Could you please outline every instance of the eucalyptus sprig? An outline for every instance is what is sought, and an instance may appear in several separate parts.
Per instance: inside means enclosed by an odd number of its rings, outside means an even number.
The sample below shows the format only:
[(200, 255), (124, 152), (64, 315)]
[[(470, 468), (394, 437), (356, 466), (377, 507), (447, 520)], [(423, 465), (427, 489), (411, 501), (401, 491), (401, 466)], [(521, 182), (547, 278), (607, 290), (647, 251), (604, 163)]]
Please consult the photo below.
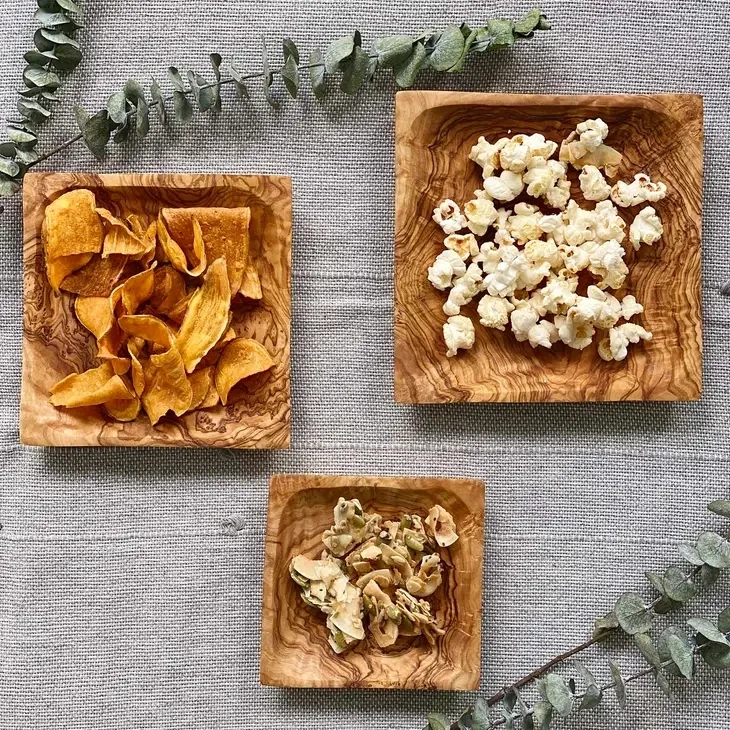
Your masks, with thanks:
[[(430, 29), (417, 36), (392, 35), (376, 39), (368, 51), (364, 49), (362, 34), (358, 31), (334, 40), (324, 51), (315, 47), (304, 64), (297, 44), (287, 37), (282, 44), (283, 64), (271, 67), (267, 45), (263, 44), (260, 70), (245, 72), (234, 63), (224, 64), (220, 54), (210, 54), (212, 76), (207, 77), (192, 69), (182, 74), (175, 66), (167, 70), (169, 89), (165, 92), (154, 78), (147, 90), (136, 80), (129, 80), (123, 88), (110, 96), (104, 109), (91, 113), (78, 106), (75, 115), (80, 132), (57, 147), (43, 154), (36, 154), (19, 168), (8, 185), (0, 190), (0, 196), (14, 193), (25, 171), (81, 140), (96, 157), (102, 158), (109, 142), (123, 143), (132, 135), (142, 140), (149, 133), (151, 121), (150, 109), (154, 109), (161, 124), (166, 125), (173, 119), (183, 124), (189, 122), (195, 111), (216, 113), (222, 109), (221, 87), (233, 84), (240, 99), (250, 98), (249, 82), (259, 80), (265, 100), (273, 107), (280, 107), (275, 81), (279, 78), (284, 92), (293, 98), (298, 97), (303, 75), (308, 76), (313, 94), (319, 101), (326, 96), (332, 78), (337, 80), (340, 90), (347, 95), (354, 95), (381, 71), (391, 71), (398, 87), (407, 88), (414, 84), (420, 72), (428, 68), (438, 72), (453, 73), (461, 71), (468, 56), (512, 47), (518, 40), (532, 38), (536, 31), (547, 30), (550, 26), (544, 14), (535, 7), (520, 20), (492, 19), (476, 29), (464, 23), (437, 30)], [(38, 0), (43, 4), (58, 2), (73, 6), (72, 0)], [(24, 143), (34, 150), (36, 138), (32, 136)]]
[[(647, 572), (646, 577), (655, 594), (649, 601), (637, 592), (626, 592), (618, 598), (612, 611), (595, 622), (592, 638), (554, 659), (488, 699), (479, 699), (452, 723), (441, 713), (430, 713), (425, 730), (489, 730), (500, 727), (506, 730), (548, 730), (555, 718), (590, 710), (598, 706), (608, 691), (612, 691), (622, 709), (627, 703), (626, 685), (651, 674), (665, 695), (672, 696), (670, 678), (692, 679), (698, 658), (715, 669), (730, 669), (730, 606), (721, 612), (715, 621), (701, 617), (690, 618), (686, 623), (688, 630), (674, 623), (657, 632), (657, 620), (690, 602), (702, 588), (709, 588), (716, 582), (722, 571), (730, 569), (730, 542), (727, 537), (714, 532), (703, 532), (694, 545), (684, 544), (679, 547), (681, 561), (668, 567), (662, 574)], [(625, 678), (616, 663), (608, 660), (608, 682), (599, 683), (592, 672), (577, 660), (573, 660), (577, 676), (566, 679), (560, 674), (549, 671), (591, 646), (620, 633), (631, 637), (649, 667)], [(711, 512), (730, 519), (730, 500), (718, 500), (707, 505)], [(541, 699), (530, 706), (519, 690), (534, 683)], [(498, 704), (500, 708), (497, 717), (489, 715)]]
[(0, 197), (12, 195), (18, 190), (26, 170), (38, 161), (41, 155), (35, 150), (38, 141), (37, 130), (51, 115), (51, 104), (59, 101), (57, 91), (61, 85), (61, 75), (76, 68), (82, 57), (80, 46), (74, 35), (80, 26), (75, 18), (80, 9), (74, 0), (37, 0), (38, 8), (34, 15), (39, 27), (33, 37), (34, 48), (23, 55), (27, 64), (22, 75), (25, 88), (19, 92), (17, 104), (18, 117), (8, 120), (6, 141), (0, 143)]

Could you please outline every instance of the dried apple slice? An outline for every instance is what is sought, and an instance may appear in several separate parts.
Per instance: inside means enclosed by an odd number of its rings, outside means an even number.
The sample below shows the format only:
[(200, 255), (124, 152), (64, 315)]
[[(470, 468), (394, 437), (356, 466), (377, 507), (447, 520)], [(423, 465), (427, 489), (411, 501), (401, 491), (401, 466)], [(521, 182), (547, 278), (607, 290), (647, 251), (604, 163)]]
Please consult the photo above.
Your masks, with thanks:
[(237, 338), (226, 345), (216, 366), (215, 377), (216, 389), (223, 404), (227, 404), (228, 396), (232, 388), (240, 381), (255, 374), (265, 371), (273, 367), (275, 363), (264, 346), (255, 340), (243, 338)]

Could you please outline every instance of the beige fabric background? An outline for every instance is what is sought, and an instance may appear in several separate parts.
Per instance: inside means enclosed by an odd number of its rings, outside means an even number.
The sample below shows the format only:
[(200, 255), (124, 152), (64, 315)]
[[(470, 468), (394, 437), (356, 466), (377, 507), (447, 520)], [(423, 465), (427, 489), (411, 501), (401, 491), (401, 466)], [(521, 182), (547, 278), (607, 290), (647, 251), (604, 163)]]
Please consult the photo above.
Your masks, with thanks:
[[(277, 691), (258, 687), (261, 581), (267, 478), (279, 471), (474, 476), (488, 482), (487, 556), (484, 580), (483, 692), (491, 692), (587, 636), (591, 622), (625, 589), (644, 589), (643, 570), (661, 568), (676, 558), (676, 545), (721, 522), (704, 511), (706, 501), (728, 494), (729, 450), (730, 303), (718, 290), (730, 275), (727, 203), (730, 197), (729, 30), (724, 1), (620, 0), (612, 4), (558, 0), (544, 3), (556, 30), (518, 48), (474, 63), (454, 78), (423, 77), (422, 87), (528, 92), (688, 91), (705, 95), (706, 123), (704, 262), (705, 397), (697, 404), (396, 407), (392, 395), (393, 86), (387, 77), (353, 101), (336, 94), (319, 107), (305, 90), (302, 100), (272, 113), (257, 90), (253, 104), (241, 106), (226, 91), (222, 116), (196, 119), (187, 128), (153, 132), (147, 141), (115, 151), (101, 164), (78, 146), (51, 161), (55, 169), (287, 173), (294, 178), (293, 448), (287, 453), (127, 450), (35, 450), (18, 446), (22, 280), (19, 200), (10, 201), (0, 228), (0, 728), (231, 728), (326, 727), (353, 730), (418, 728), (431, 708), (453, 714), (472, 697), (459, 694), (335, 691)], [(275, 45), (287, 33), (307, 52), (315, 44), (360, 27), (367, 42), (378, 34), (521, 13), (527, 3), (422, 0), (292, 1), (87, 0), (82, 33), (85, 61), (63, 88), (63, 103), (42, 135), (46, 146), (73, 133), (72, 105), (79, 101), (94, 109), (130, 75), (146, 82), (172, 64), (205, 71), (212, 50), (256, 68), (262, 33)], [(728, 677), (703, 669), (690, 688), (677, 684), (678, 699), (670, 703), (646, 680), (631, 688), (625, 714), (609, 699), (604, 707), (567, 728), (729, 728)], [(33, 28), (31, 0), (15, 0), (0, 15), (0, 116), (11, 114)], [(696, 606), (714, 614), (728, 602), (728, 579)], [(627, 672), (641, 666), (626, 641), (608, 646)], [(232, 537), (223, 533), (222, 519), (238, 515), (244, 527)], [(599, 676), (607, 677), (603, 647), (588, 659)]]

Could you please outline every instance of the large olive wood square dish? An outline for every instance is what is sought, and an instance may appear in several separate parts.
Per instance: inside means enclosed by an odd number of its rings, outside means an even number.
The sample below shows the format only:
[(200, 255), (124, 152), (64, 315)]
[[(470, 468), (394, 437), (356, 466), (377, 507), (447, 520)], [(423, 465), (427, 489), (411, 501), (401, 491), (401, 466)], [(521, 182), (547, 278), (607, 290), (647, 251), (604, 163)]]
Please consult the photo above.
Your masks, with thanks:
[[(265, 555), (261, 652), (261, 684), (289, 687), (362, 687), (459, 690), (477, 689), (480, 673), (481, 612), (484, 517), (484, 484), (477, 480), (358, 476), (273, 475), (270, 481)], [(289, 561), (299, 553), (318, 559), (322, 551), (322, 532), (333, 524), (333, 509), (339, 497), (360, 499), (364, 509), (377, 512), (390, 520), (405, 512), (425, 515), (435, 503), (443, 505), (454, 517), (460, 539), (447, 550), (440, 551), (445, 564), (443, 585), (428, 599), (439, 623), (446, 631), (432, 648), (422, 636), (399, 642), (392, 649), (380, 650), (367, 639), (337, 656), (327, 642), (326, 616), (305, 604), (289, 574)]]
[[(288, 177), (264, 176), (160, 174), (99, 175), (68, 173), (27, 174), (24, 186), (24, 283), (23, 368), (19, 435), (23, 444), (50, 446), (164, 446), (183, 447), (288, 448), (290, 441), (290, 331), (291, 183)], [(51, 288), (46, 277), (40, 230), (47, 204), (62, 194), (74, 188), (88, 188), (96, 194), (98, 203), (118, 215), (140, 214), (153, 219), (162, 207), (250, 207), (250, 252), (259, 272), (263, 293), (262, 299), (233, 304), (233, 323), (238, 335), (255, 338), (267, 348), (277, 364), (270, 372), (252, 377), (236, 389), (229, 405), (193, 412), (180, 418), (164, 417), (154, 428), (143, 414), (131, 423), (119, 423), (105, 416), (100, 407), (57, 409), (49, 402), (49, 388), (67, 375), (96, 365), (94, 337), (75, 319), (71, 295), (63, 291), (59, 296)]]
[[(553, 96), (411, 91), (396, 95), (395, 373), (395, 400), (404, 403), (439, 403), (457, 401), (548, 401), (693, 400), (700, 397), (702, 387), (701, 270), (700, 254), (703, 133), (702, 97), (690, 95)], [(480, 326), (475, 302), (462, 310), (476, 325), (476, 341), (473, 349), (447, 359), (442, 335), (444, 294), (434, 289), (427, 279), (427, 268), (443, 248), (443, 234), (431, 218), (433, 209), (445, 197), (464, 204), (482, 184), (481, 169), (467, 157), (480, 134), (493, 141), (510, 133), (540, 133), (559, 143), (580, 121), (600, 116), (611, 128), (607, 142), (625, 155), (617, 179), (630, 180), (640, 171), (667, 183), (668, 197), (654, 205), (666, 230), (660, 242), (635, 254), (626, 238), (630, 271), (626, 287), (646, 308), (636, 321), (652, 331), (654, 340), (631, 347), (626, 361), (606, 363), (600, 359), (595, 344), (580, 352), (559, 344), (548, 350), (517, 342), (511, 334)], [(572, 196), (582, 203), (576, 172), (571, 172)], [(640, 207), (619, 210), (629, 223)]]

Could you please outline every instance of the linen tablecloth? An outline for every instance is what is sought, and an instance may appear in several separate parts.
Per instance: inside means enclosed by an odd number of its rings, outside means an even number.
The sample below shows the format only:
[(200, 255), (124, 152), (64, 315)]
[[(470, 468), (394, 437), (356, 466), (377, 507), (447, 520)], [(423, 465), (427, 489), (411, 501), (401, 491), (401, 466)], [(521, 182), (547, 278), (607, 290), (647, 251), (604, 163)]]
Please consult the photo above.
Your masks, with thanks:
[[(48, 162), (48, 168), (102, 171), (258, 172), (290, 174), (294, 184), (292, 450), (274, 453), (135, 449), (47, 450), (21, 447), (18, 443), (22, 294), (20, 201), (12, 199), (0, 219), (0, 455), (0, 728), (220, 728), (325, 727), (351, 730), (420, 728), (429, 709), (453, 715), (474, 695), (385, 691), (273, 690), (257, 684), (267, 479), (274, 471), (466, 476), (487, 482), (487, 531), (484, 594), (482, 691), (489, 694), (588, 636), (590, 625), (625, 590), (645, 590), (644, 570), (660, 570), (677, 558), (677, 545), (722, 522), (705, 512), (705, 502), (728, 494), (729, 448), (730, 301), (718, 291), (729, 275), (730, 34), (724, 1), (630, 0), (605, 3), (558, 1), (543, 4), (555, 29), (512, 50), (470, 62), (463, 73), (450, 77), (423, 75), (420, 87), (543, 93), (690, 92), (704, 94), (706, 138), (703, 247), (704, 397), (692, 404), (510, 405), (399, 406), (393, 402), (393, 84), (388, 74), (353, 100), (335, 92), (320, 106), (307, 90), (274, 113), (256, 89), (252, 103), (240, 104), (227, 89), (220, 117), (198, 115), (185, 129), (177, 126), (111, 152), (101, 164), (79, 145)], [(91, 0), (83, 3), (83, 63), (62, 86), (63, 101), (40, 137), (46, 148), (74, 133), (73, 104), (95, 109), (129, 77), (162, 80), (168, 64), (207, 72), (207, 56), (214, 50), (255, 71), (264, 34), (276, 59), (281, 37), (291, 35), (304, 52), (359, 27), (367, 44), (378, 35), (523, 13), (528, 3), (421, 0), (294, 1)], [(677, 700), (665, 700), (650, 678), (631, 686), (627, 712), (609, 698), (599, 711), (565, 725), (578, 728), (730, 728), (727, 677), (703, 667), (689, 688), (677, 683)], [(34, 2), (5, 3), (0, 18), (0, 116), (13, 116), (25, 53), (32, 45)], [(629, 673), (643, 666), (627, 640), (596, 649), (586, 660), (605, 681), (609, 654)], [(708, 598), (693, 603), (691, 611), (713, 616), (729, 602), (727, 577)]]

